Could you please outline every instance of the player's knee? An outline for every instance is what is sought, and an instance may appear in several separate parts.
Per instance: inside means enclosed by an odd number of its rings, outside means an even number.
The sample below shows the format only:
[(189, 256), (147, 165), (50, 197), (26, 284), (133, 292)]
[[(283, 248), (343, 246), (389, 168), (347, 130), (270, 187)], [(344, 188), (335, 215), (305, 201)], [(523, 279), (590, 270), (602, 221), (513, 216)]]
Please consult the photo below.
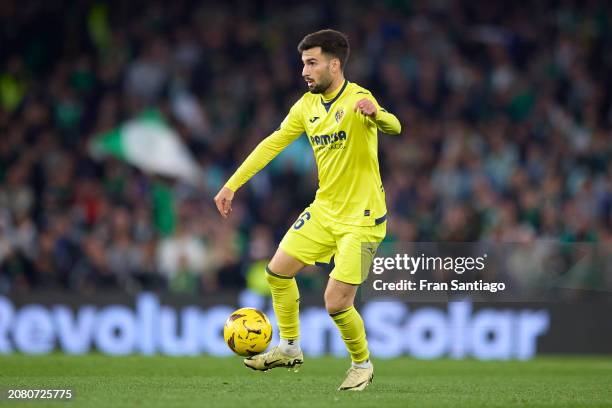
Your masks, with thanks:
[(347, 296), (342, 296), (342, 294), (339, 294), (332, 291), (326, 291), (324, 297), (325, 305), (326, 309), (329, 314), (333, 314), (347, 309), (352, 305), (352, 300)]
[(292, 277), (293, 276), (288, 276), (281, 273), (278, 273), (274, 270), (277, 270), (270, 267), (271, 263), (266, 266), (266, 279), (270, 284), (270, 282), (274, 277), (278, 278), (291, 279)]
[(304, 265), (299, 261), (287, 254), (279, 248), (274, 255), (267, 266), (268, 275), (270, 272), (274, 275), (285, 277), (293, 277), (302, 269)]

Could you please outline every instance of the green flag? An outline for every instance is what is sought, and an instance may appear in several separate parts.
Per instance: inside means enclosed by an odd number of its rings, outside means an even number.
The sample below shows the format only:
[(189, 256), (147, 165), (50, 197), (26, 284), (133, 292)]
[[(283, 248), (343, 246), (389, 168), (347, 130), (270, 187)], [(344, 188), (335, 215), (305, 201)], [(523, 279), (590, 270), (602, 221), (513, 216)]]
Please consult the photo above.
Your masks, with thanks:
[(176, 132), (165, 123), (156, 111), (148, 111), (135, 119), (131, 120), (112, 130), (95, 136), (90, 143), (90, 152), (94, 158), (103, 158), (107, 156), (113, 156), (140, 168), (144, 171), (180, 179), (193, 184), (197, 185), (201, 178), (200, 168)]

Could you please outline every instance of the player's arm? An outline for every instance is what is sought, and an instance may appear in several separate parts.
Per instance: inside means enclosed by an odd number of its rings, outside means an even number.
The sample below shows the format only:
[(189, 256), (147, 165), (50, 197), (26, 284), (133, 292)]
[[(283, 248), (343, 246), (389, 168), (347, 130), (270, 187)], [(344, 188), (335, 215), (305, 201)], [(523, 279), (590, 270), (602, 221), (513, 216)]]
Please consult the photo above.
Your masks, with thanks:
[(236, 191), (280, 153), (284, 149), (304, 132), (304, 129), (301, 112), (301, 100), (294, 104), (286, 118), (284, 119), (279, 128), (261, 142), (258, 145), (250, 154), (214, 198), (215, 204), (223, 217), (227, 218), (231, 212), (231, 202)]
[(365, 118), (373, 122), (381, 132), (391, 135), (398, 135), (401, 131), (401, 125), (397, 117), (381, 107), (373, 96), (369, 95), (370, 96), (359, 99), (355, 104), (354, 111), (357, 111), (364, 115)]

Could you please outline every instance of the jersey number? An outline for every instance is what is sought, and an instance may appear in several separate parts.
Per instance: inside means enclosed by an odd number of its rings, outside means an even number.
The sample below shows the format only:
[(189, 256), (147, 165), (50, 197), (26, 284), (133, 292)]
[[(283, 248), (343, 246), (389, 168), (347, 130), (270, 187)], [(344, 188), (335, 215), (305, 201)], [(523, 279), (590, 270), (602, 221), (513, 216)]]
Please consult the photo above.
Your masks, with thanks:
[(305, 212), (305, 213), (301, 215), (293, 226), (293, 228), (297, 230), (301, 228), (304, 225), (305, 221), (309, 220), (311, 217), (310, 213), (309, 212)]

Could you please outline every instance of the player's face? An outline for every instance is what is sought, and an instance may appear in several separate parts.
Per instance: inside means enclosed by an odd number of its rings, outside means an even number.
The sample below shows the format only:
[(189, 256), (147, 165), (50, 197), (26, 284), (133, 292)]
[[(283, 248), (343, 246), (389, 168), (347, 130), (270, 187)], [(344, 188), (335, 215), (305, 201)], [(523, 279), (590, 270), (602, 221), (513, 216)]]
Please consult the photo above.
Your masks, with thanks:
[(317, 94), (322, 93), (329, 88), (333, 80), (332, 74), (332, 59), (321, 51), (321, 47), (316, 47), (302, 51), (302, 58), (304, 65), (302, 75), (308, 86), (310, 92)]

